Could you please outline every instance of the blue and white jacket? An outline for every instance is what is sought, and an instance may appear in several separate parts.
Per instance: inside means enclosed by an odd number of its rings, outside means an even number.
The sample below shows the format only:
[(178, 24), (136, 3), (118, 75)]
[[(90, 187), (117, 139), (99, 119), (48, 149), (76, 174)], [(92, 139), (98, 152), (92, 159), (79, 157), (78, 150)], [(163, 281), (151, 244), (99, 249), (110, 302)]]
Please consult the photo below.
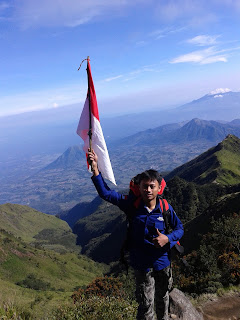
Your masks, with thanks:
[[(138, 208), (134, 208), (133, 204), (134, 200), (131, 196), (127, 197), (109, 188), (105, 182), (101, 174), (97, 176), (93, 176), (92, 180), (100, 197), (109, 202), (117, 206), (128, 215), (130, 210), (133, 210), (130, 236), (130, 263), (134, 269), (148, 271), (151, 267), (155, 270), (161, 270), (170, 265), (170, 248), (172, 248), (183, 235), (183, 226), (170, 204), (169, 206), (170, 214), (169, 224), (172, 230), (171, 234), (166, 234), (165, 228), (166, 229), (159, 201), (158, 200), (155, 209), (150, 212), (142, 200)], [(163, 248), (156, 248), (151, 240), (157, 236), (156, 228), (162, 233), (167, 235), (169, 242)]]

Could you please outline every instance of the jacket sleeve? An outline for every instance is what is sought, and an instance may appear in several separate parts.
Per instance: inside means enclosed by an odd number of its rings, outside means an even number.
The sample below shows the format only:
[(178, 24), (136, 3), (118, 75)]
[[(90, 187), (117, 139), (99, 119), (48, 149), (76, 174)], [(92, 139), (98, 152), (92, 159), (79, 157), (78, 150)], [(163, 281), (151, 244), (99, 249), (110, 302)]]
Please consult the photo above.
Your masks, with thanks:
[(183, 226), (181, 221), (180, 220), (177, 216), (171, 205), (169, 205), (169, 209), (171, 214), (169, 223), (172, 229), (172, 231), (171, 233), (167, 235), (169, 239), (170, 245), (170, 247), (173, 247), (180, 239), (183, 236), (184, 232)]
[(100, 197), (105, 200), (119, 207), (121, 210), (126, 211), (129, 204), (129, 200), (128, 197), (121, 194), (120, 193), (110, 189), (104, 180), (101, 174), (101, 172), (98, 176), (94, 176), (93, 175), (92, 180), (97, 191)]

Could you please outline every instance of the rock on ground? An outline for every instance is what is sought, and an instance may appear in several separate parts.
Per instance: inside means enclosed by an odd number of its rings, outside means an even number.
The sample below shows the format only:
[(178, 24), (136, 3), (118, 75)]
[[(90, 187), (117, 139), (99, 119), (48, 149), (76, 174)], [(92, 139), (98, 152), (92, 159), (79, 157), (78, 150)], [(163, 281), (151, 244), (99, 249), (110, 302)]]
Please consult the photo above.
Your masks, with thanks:
[(187, 298), (183, 292), (175, 288), (171, 291), (170, 296), (170, 319), (185, 320), (203, 320), (203, 315), (197, 311), (195, 307), (192, 305), (191, 301)]

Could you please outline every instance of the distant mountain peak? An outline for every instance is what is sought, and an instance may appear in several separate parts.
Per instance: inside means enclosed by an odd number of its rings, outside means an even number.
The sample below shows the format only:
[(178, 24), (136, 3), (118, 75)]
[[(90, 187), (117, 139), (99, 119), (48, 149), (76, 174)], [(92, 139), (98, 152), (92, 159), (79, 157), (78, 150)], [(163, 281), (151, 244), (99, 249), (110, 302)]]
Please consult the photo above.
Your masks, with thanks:
[(84, 158), (84, 154), (82, 150), (82, 147), (76, 145), (68, 148), (64, 153), (42, 170), (49, 169), (55, 169), (62, 168), (60, 169), (66, 168), (64, 169), (70, 168), (79, 163)]
[(184, 120), (187, 114), (189, 118), (197, 118), (209, 120), (210, 119), (217, 121), (223, 119), (226, 121), (230, 121), (234, 119), (239, 118), (240, 98), (240, 91), (232, 91), (228, 88), (218, 88), (203, 96), (198, 99), (185, 104), (175, 109), (179, 116), (179, 120)]

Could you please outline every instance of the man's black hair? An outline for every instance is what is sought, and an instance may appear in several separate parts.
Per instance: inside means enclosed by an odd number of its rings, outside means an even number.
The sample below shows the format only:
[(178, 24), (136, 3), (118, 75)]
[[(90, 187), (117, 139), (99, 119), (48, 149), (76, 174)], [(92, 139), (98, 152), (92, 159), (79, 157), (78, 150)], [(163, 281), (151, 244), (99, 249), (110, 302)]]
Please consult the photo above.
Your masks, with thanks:
[(152, 181), (157, 180), (159, 184), (161, 184), (162, 178), (161, 174), (157, 171), (152, 169), (148, 169), (150, 170), (147, 170), (136, 176), (137, 180), (138, 185), (143, 180), (148, 180)]

